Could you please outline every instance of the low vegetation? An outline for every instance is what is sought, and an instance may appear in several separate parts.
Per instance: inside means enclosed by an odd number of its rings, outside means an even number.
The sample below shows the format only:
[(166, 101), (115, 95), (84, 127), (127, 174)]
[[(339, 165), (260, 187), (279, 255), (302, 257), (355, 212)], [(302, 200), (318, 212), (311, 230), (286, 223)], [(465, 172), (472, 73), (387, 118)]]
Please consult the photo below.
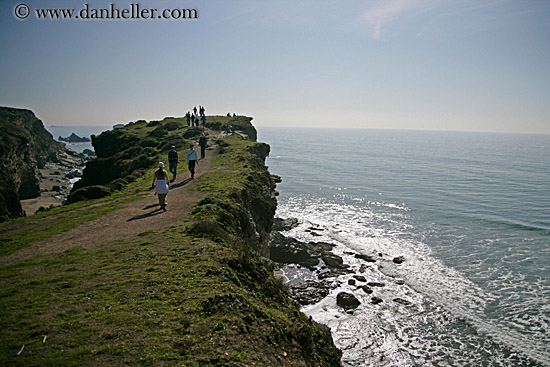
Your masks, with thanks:
[[(206, 194), (188, 217), (161, 231), (148, 231), (105, 243), (99, 249), (91, 250), (75, 247), (63, 252), (40, 256), (0, 268), (0, 325), (2, 332), (0, 343), (0, 365), (21, 366), (173, 365), (192, 366), (340, 366), (340, 353), (333, 345), (328, 330), (309, 320), (288, 297), (283, 286), (273, 278), (271, 263), (251, 249), (250, 243), (260, 246), (262, 234), (270, 229), (274, 207), (270, 194), (273, 184), (263, 162), (269, 147), (234, 135), (221, 141), (221, 154), (214, 160), (212, 170), (195, 181), (193, 188)], [(2, 255), (63, 230), (70, 226), (98, 217), (141, 195), (150, 183), (150, 171), (145, 175), (105, 198), (75, 203), (27, 218), (1, 227)], [(181, 126), (179, 119), (168, 119), (161, 123), (135, 123), (140, 140), (162, 126), (174, 122)], [(180, 130), (167, 130), (163, 141), (173, 133)]]

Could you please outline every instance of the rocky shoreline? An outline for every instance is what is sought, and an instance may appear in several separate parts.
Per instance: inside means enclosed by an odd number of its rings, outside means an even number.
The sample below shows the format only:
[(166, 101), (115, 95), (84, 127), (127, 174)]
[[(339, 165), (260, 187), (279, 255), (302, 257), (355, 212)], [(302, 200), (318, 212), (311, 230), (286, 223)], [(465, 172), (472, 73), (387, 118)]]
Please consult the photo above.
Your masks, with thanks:
[[(339, 275), (348, 275), (346, 283), (354, 291), (350, 292), (338, 292), (336, 299), (337, 305), (341, 307), (347, 312), (352, 313), (361, 303), (354, 293), (361, 292), (362, 296), (369, 295), (371, 304), (378, 304), (384, 302), (383, 298), (379, 296), (375, 290), (383, 288), (387, 284), (377, 281), (369, 280), (364, 273), (371, 264), (383, 259), (384, 255), (380, 253), (375, 256), (356, 253), (351, 250), (345, 251), (346, 255), (351, 256), (361, 263), (356, 271), (339, 255), (332, 250), (337, 246), (327, 242), (302, 242), (285, 234), (300, 224), (296, 218), (283, 219), (275, 217), (270, 239), (270, 259), (278, 264), (276, 275), (285, 283), (288, 288), (291, 298), (301, 306), (313, 305), (321, 301), (333, 290), (342, 285)], [(312, 226), (305, 230), (313, 235), (319, 235), (324, 229)], [(390, 259), (396, 266), (406, 261), (403, 255)], [(410, 304), (407, 300), (395, 296), (391, 301), (404, 305)], [(403, 279), (396, 279), (394, 284), (401, 285), (405, 284)]]
[(90, 155), (83, 154), (79, 154), (67, 148), (63, 152), (58, 154), (58, 162), (46, 162), (43, 168), (39, 169), (40, 175), (39, 183), (40, 187), (40, 195), (34, 198), (21, 200), (21, 205), (26, 215), (31, 215), (37, 212), (45, 210), (62, 205), (67, 198), (75, 182), (79, 180), (88, 159), (90, 159)]

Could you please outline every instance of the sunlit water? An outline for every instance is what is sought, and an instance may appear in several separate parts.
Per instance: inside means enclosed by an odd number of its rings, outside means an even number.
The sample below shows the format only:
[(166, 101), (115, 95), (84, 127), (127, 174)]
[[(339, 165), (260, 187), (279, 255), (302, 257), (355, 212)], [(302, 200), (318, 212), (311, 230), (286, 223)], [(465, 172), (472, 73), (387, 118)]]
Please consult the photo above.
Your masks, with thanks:
[[(336, 244), (335, 252), (343, 256), (356, 273), (385, 284), (370, 295), (346, 283), (352, 274), (333, 279), (337, 288), (318, 304), (305, 307), (302, 311), (331, 328), (335, 342), (343, 351), (343, 363), (348, 366), (550, 366), (550, 136), (441, 132), (276, 128), (259, 128), (259, 140), (271, 144), (271, 153), (267, 163), (271, 172), (284, 178), (279, 186), (278, 216), (299, 218), (302, 224), (286, 234), (305, 241), (326, 241)], [(335, 296), (343, 290), (351, 292), (363, 303), (351, 315), (336, 305)], [(373, 255), (379, 260), (366, 266), (354, 257), (354, 253)], [(398, 266), (391, 261), (395, 256), (404, 256), (406, 261)], [(312, 226), (323, 228), (315, 235), (306, 230)], [(384, 301), (375, 305), (370, 302), (373, 295)]]

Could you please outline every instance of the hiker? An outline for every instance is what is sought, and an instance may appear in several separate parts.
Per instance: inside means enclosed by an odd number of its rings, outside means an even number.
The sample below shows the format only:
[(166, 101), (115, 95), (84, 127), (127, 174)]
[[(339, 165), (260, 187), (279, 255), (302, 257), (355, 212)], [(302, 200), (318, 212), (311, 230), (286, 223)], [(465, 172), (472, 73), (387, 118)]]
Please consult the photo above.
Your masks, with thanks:
[(175, 181), (177, 175), (178, 155), (176, 148), (173, 144), (168, 154), (169, 166), (169, 170), (173, 175), (172, 183), (174, 181)]
[(159, 204), (162, 210), (166, 212), (166, 197), (169, 191), (169, 184), (168, 175), (164, 168), (164, 163), (160, 161), (158, 165), (159, 169), (155, 171), (152, 186), (152, 188), (155, 188), (155, 195), (158, 195)]
[(201, 154), (201, 159), (204, 159), (205, 157), (205, 151), (207, 144), (207, 140), (204, 133), (203, 133), (199, 139), (199, 143)]
[(201, 120), (202, 128), (204, 129), (206, 125), (206, 116), (204, 115), (202, 115)]
[(197, 112), (197, 107), (194, 107), (193, 110), (193, 111), (196, 116)]
[(195, 167), (197, 163), (198, 165), (198, 155), (196, 151), (194, 148), (193, 144), (190, 144), (190, 147), (188, 151), (187, 150), (187, 155), (188, 167), (191, 174), (191, 178), (194, 179), (195, 171)]
[(199, 117), (196, 113), (194, 117), (195, 119), (195, 123), (196, 127), (199, 127)]
[(190, 121), (191, 115), (189, 111), (188, 111), (185, 116), (186, 118), (187, 125), (189, 128), (190, 124)]

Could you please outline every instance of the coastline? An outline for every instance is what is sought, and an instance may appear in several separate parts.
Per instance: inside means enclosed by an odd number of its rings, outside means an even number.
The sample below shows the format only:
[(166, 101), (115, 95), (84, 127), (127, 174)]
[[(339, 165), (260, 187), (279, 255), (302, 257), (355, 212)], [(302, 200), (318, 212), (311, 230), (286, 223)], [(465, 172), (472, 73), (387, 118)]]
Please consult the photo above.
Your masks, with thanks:
[(57, 163), (51, 162), (47, 162), (43, 168), (39, 169), (40, 175), (39, 183), (40, 189), (40, 195), (35, 198), (20, 200), (21, 205), (27, 216), (33, 215), (40, 210), (47, 210), (62, 205), (68, 196), (74, 184), (81, 176), (85, 165), (86, 159), (68, 148), (64, 152), (59, 154)]
[[(232, 134), (212, 143), (218, 148), (206, 151), (211, 163), (198, 164), (202, 174), (191, 181), (182, 161), (180, 168), (183, 172), (171, 189), (167, 213), (160, 210), (150, 189), (154, 166), (142, 167), (140, 175), (99, 199), (79, 201), (32, 216), (2, 223), (2, 264), (0, 268), (2, 287), (9, 296), (1, 298), (0, 305), (5, 311), (0, 320), (5, 332), (0, 350), (0, 362), (7, 364), (47, 363), (61, 365), (69, 363), (90, 364), (124, 364), (175, 363), (191, 366), (341, 366), (341, 353), (334, 346), (329, 330), (313, 321), (302, 313), (273, 275), (273, 263), (259, 255), (268, 251), (267, 241), (276, 207), (275, 179), (268, 171), (264, 161), (270, 150), (269, 145), (253, 141), (236, 123), (251, 131), (250, 118), (232, 118), (218, 117), (217, 122), (222, 127), (228, 123), (243, 133)], [(199, 132), (182, 126), (183, 119), (171, 118), (163, 121), (141, 122), (109, 134), (104, 148), (117, 147), (118, 151), (97, 151), (100, 158), (102, 153), (117, 156), (143, 142), (152, 143), (149, 133), (164, 132), (163, 141), (183, 149)], [(164, 158), (167, 146), (159, 144), (158, 149), (148, 149), (151, 165)], [(189, 201), (189, 207), (179, 214), (176, 193)], [(131, 223), (132, 232), (110, 234), (113, 228), (129, 228)], [(128, 137), (136, 139), (128, 147), (120, 143)], [(96, 174), (87, 167), (83, 176)]]

